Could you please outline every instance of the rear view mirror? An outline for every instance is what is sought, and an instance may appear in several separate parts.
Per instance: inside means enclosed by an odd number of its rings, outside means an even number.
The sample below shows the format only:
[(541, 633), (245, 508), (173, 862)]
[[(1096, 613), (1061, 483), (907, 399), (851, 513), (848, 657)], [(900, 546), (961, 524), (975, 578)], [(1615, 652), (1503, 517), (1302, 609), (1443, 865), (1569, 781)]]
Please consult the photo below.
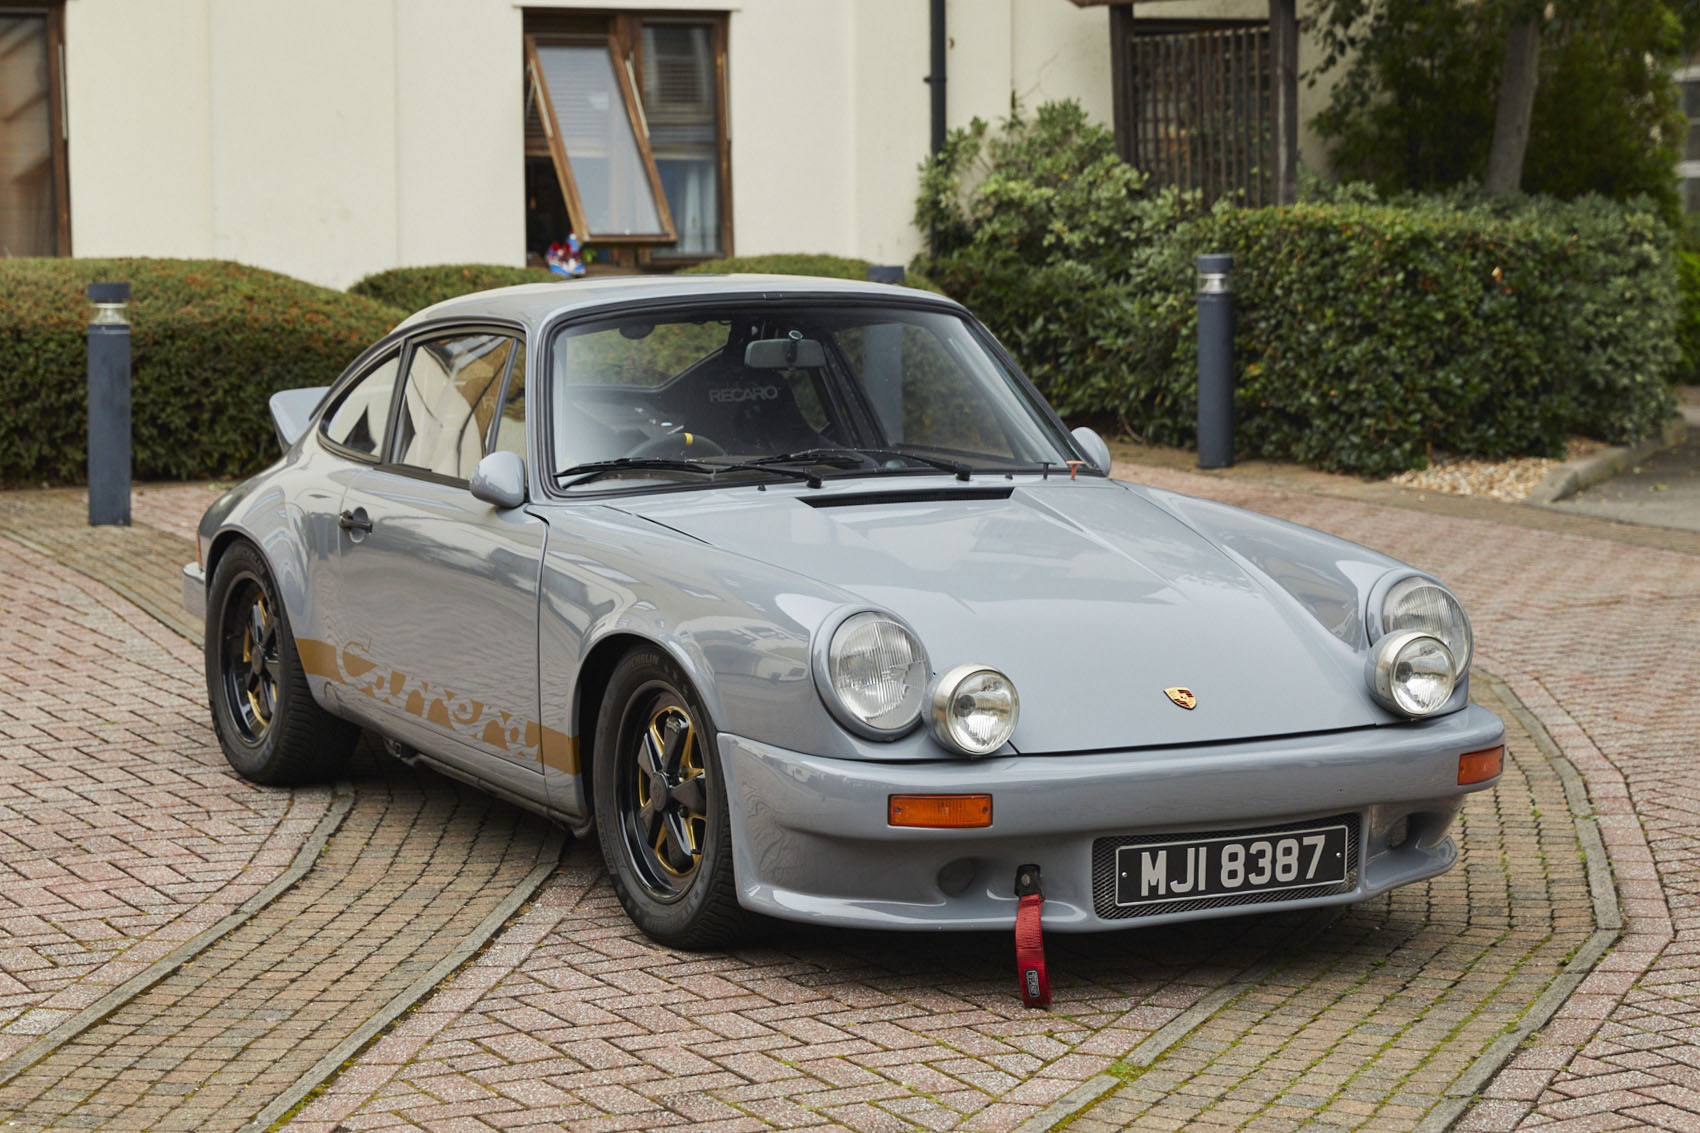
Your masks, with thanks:
[(793, 331), (788, 338), (752, 340), (746, 347), (744, 361), (747, 368), (760, 369), (818, 368), (825, 365), (824, 349), (819, 341), (803, 338), (800, 332)]

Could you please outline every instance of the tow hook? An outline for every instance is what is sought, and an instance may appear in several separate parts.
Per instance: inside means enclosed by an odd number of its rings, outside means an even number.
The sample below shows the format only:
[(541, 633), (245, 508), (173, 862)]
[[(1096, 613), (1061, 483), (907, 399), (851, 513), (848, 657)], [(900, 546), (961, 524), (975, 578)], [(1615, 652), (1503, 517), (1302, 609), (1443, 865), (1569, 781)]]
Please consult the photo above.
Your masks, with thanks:
[(1042, 930), (1042, 912), (1043, 898), (1040, 879), (1040, 867), (1036, 864), (1026, 864), (1017, 868), (1014, 890), (1019, 900), (1015, 932), (1016, 953), (1020, 991), (1024, 1005), (1029, 1008), (1044, 1007), (1050, 1004), (1051, 996), (1044, 954)]

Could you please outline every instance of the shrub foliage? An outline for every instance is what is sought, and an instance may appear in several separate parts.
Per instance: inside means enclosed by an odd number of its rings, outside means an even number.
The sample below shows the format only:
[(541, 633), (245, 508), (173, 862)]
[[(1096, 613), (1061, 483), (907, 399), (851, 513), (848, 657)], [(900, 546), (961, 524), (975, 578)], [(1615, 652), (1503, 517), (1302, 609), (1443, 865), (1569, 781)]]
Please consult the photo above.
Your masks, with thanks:
[(81, 482), (86, 470), (88, 283), (112, 281), (131, 282), (133, 470), (138, 480), (229, 476), (252, 471), (277, 456), (266, 400), (279, 389), (327, 384), (364, 348), (398, 322), (402, 314), (382, 305), (271, 272), (227, 262), (148, 259), (0, 259), (0, 457), (0, 481)]
[(349, 292), (398, 309), (409, 314), (439, 302), (474, 292), (519, 284), (559, 281), (565, 282), (567, 278), (542, 268), (519, 267), (491, 264), (461, 264), (395, 268), (369, 275), (350, 287)]
[(1531, 198), (1485, 203), (1428, 198), (1378, 204), (1371, 193), (1342, 194), (1337, 202), (1202, 214), (1171, 192), (1150, 193), (1141, 174), (1116, 159), (1110, 135), (1070, 104), (1058, 104), (992, 132), (981, 123), (955, 136), (925, 173), (916, 222), (934, 237), (920, 267), (987, 321), (1063, 414), (1113, 416), (1131, 431), (1161, 443), (1191, 443), (1196, 413), (1195, 254), (1208, 251), (1235, 255), (1237, 449), (1241, 455), (1302, 460), (1326, 468), (1381, 476), (1423, 464), (1433, 449), (1484, 455), (1555, 454), (1573, 431), (1621, 442), (1645, 436), (1672, 410), (1667, 381), (1680, 363), (1674, 336), (1678, 305), (1670, 235), (1651, 209), (1588, 198), (1566, 203)]

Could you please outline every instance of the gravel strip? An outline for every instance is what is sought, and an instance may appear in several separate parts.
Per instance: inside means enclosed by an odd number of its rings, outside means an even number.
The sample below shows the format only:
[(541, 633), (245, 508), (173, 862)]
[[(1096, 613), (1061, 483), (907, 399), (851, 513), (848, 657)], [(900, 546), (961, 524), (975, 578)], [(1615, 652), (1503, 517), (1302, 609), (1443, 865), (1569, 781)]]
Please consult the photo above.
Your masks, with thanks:
[[(1496, 461), (1469, 459), (1436, 459), (1428, 468), (1400, 473), (1389, 478), (1390, 483), (1426, 491), (1487, 498), (1505, 502), (1523, 502), (1550, 471), (1564, 462), (1550, 458), (1528, 457)], [(1601, 442), (1590, 438), (1574, 437), (1568, 441), (1566, 459), (1578, 459), (1607, 446)]]

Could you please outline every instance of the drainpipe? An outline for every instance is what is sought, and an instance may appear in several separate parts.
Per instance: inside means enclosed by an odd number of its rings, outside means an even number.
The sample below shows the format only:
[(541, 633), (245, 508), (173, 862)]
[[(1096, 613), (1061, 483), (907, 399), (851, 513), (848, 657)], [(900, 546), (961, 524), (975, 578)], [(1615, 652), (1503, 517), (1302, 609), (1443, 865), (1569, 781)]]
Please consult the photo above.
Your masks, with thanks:
[(946, 134), (946, 57), (947, 45), (946, 22), (946, 0), (930, 0), (930, 59), (931, 73), (924, 79), (931, 86), (931, 151), (935, 156), (943, 150)]

